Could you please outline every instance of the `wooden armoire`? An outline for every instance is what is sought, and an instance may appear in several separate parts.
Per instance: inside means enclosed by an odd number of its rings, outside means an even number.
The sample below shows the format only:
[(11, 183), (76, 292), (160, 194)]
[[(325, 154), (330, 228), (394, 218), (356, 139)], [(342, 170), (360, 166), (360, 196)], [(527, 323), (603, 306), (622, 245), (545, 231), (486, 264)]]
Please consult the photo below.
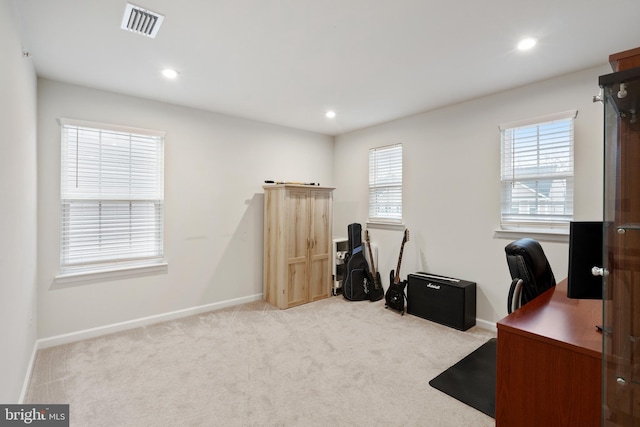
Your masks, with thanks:
[(263, 297), (268, 303), (283, 309), (329, 297), (331, 293), (332, 257), (332, 220), (333, 188), (308, 185), (276, 184), (264, 186), (264, 250), (263, 273)]

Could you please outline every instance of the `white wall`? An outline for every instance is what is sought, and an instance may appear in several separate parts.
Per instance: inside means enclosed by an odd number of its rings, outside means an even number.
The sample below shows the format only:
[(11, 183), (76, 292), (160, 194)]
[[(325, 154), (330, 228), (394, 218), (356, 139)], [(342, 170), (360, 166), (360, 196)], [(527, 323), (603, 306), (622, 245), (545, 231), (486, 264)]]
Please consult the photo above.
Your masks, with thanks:
[[(590, 69), (339, 136), (335, 143), (334, 181), (336, 185), (334, 234), (345, 234), (348, 223), (359, 222), (365, 226), (367, 218), (368, 148), (396, 143), (403, 143), (404, 169), (404, 223), (410, 231), (410, 240), (405, 247), (401, 275), (417, 271), (423, 271), (465, 279), (477, 282), (477, 318), (492, 323), (506, 315), (506, 301), (510, 278), (504, 252), (504, 245), (521, 236), (497, 237), (493, 231), (499, 229), (500, 207), (500, 141), (498, 124), (575, 109), (579, 110), (575, 125), (575, 220), (600, 220), (602, 216), (602, 153), (603, 149), (602, 104), (592, 104), (592, 96), (599, 92), (598, 76), (612, 72), (608, 65)], [(371, 240), (379, 246), (380, 270), (386, 285), (389, 271), (395, 268), (401, 241), (401, 230), (370, 229)], [(558, 281), (567, 276), (568, 243), (541, 241)]]
[(36, 237), (37, 229), (36, 164), (36, 80), (31, 59), (22, 57), (22, 44), (18, 26), (18, 20), (11, 0), (1, 0), (0, 5), (0, 56), (2, 65), (0, 69), (0, 197), (2, 201), (0, 212), (0, 297), (0, 402), (17, 404), (36, 340)]
[[(77, 86), (42, 79), (38, 81), (39, 225), (39, 311), (38, 336), (43, 338), (262, 293), (263, 197), (262, 185), (265, 179), (318, 182), (331, 186), (333, 173), (333, 141), (331, 137)], [(166, 131), (165, 152), (165, 254), (169, 265), (167, 273), (66, 287), (54, 284), (59, 262), (59, 193), (60, 131), (56, 119), (63, 117)]]

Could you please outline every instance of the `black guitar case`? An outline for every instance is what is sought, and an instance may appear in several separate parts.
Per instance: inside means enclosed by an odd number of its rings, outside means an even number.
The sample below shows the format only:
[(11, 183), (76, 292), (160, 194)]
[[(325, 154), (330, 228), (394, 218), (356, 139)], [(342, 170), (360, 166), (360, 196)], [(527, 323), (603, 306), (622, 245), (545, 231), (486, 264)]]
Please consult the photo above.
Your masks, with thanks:
[(369, 290), (372, 285), (372, 279), (368, 264), (364, 256), (363, 250), (361, 225), (358, 223), (348, 224), (348, 252), (345, 261), (346, 268), (343, 286), (343, 295), (346, 300), (354, 301), (369, 300)]

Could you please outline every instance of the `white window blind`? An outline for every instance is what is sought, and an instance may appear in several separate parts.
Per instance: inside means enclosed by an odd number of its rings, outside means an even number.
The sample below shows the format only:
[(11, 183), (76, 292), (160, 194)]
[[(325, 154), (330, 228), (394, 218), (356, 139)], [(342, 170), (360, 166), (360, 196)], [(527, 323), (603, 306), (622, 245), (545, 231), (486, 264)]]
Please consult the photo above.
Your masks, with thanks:
[(402, 143), (389, 146), (374, 148), (369, 150), (369, 220), (383, 222), (402, 222)]
[(85, 124), (68, 120), (61, 120), (62, 127), (61, 168), (61, 273), (103, 270), (161, 262), (163, 257), (164, 137), (162, 132), (133, 130), (106, 125)]
[(574, 172), (574, 120), (578, 111), (570, 111), (537, 119), (501, 125), (501, 184), (502, 188), (501, 223), (503, 229), (523, 228), (540, 228), (544, 229), (567, 228), (573, 216)]

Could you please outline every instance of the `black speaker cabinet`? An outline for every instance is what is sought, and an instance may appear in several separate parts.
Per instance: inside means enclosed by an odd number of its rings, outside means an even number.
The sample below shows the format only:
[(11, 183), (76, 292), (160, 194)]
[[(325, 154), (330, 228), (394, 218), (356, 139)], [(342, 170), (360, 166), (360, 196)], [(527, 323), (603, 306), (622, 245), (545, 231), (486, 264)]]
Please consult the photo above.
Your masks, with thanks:
[(408, 275), (407, 296), (407, 313), (421, 317), (463, 331), (468, 329), (476, 324), (476, 283), (458, 279), (435, 275), (428, 273), (420, 272)]

